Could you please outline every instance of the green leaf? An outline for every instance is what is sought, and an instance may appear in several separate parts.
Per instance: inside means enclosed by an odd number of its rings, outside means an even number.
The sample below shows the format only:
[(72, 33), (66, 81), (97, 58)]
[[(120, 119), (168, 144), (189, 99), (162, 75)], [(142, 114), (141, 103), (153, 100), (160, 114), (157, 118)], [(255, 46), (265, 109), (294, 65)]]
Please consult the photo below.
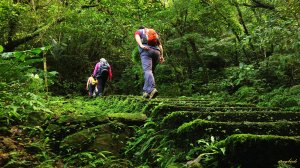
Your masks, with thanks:
[(50, 44), (49, 46), (41, 47), (41, 50), (45, 51), (49, 50), (52, 46)]
[(1, 56), (3, 59), (7, 59), (7, 58), (15, 56), (14, 55), (14, 53), (12, 52), (5, 52), (7, 53), (2, 53)]
[(25, 53), (23, 52), (14, 52), (14, 56), (18, 59), (22, 61), (25, 61)]
[(40, 48), (35, 48), (29, 51), (32, 52), (30, 53), (36, 54), (36, 55), (41, 53), (43, 50)]
[(4, 49), (2, 45), (0, 45), (0, 53), (2, 53)]

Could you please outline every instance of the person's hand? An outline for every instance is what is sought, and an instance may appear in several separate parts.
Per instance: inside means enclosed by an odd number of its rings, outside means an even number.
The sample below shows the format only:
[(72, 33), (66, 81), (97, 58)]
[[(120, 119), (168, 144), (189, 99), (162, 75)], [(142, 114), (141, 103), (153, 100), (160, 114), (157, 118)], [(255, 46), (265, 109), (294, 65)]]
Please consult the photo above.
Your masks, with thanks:
[(163, 56), (161, 56), (160, 55), (159, 60), (161, 64), (164, 63), (165, 60)]
[(140, 47), (145, 50), (149, 50), (150, 48), (148, 46), (142, 45)]

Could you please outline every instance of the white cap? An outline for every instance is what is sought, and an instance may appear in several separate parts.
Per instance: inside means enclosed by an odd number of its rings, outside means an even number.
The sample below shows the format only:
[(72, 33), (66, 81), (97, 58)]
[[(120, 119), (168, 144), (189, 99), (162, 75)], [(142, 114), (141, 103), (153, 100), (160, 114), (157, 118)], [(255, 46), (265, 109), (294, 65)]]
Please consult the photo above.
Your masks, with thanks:
[(107, 62), (105, 58), (101, 58), (100, 61), (101, 62)]

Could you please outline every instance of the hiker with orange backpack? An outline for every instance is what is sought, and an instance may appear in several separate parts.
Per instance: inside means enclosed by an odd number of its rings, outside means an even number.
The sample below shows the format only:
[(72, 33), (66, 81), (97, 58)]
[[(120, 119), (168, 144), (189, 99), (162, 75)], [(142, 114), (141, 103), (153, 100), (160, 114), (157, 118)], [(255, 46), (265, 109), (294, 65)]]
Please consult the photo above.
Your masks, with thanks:
[(98, 95), (100, 98), (103, 94), (103, 93), (107, 79), (112, 80), (112, 71), (111, 67), (107, 61), (106, 59), (102, 58), (99, 60), (101, 61), (96, 64), (93, 72), (93, 76), (95, 76), (98, 82), (97, 88), (98, 90)]
[(151, 99), (156, 97), (158, 94), (158, 92), (156, 88), (155, 81), (153, 73), (158, 62), (163, 63), (164, 61), (162, 44), (159, 40), (159, 35), (154, 31), (156, 30), (152, 29), (141, 26), (135, 33), (134, 38), (135, 36), (135, 39), (138, 44), (138, 48), (141, 59), (144, 76), (143, 97)]

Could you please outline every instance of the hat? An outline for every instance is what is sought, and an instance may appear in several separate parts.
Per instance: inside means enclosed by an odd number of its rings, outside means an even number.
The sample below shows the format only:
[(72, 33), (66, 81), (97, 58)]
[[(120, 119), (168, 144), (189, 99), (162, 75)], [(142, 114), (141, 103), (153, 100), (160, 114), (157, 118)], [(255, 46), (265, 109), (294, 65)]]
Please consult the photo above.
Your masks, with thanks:
[(105, 58), (101, 58), (100, 61), (101, 62), (107, 62)]

